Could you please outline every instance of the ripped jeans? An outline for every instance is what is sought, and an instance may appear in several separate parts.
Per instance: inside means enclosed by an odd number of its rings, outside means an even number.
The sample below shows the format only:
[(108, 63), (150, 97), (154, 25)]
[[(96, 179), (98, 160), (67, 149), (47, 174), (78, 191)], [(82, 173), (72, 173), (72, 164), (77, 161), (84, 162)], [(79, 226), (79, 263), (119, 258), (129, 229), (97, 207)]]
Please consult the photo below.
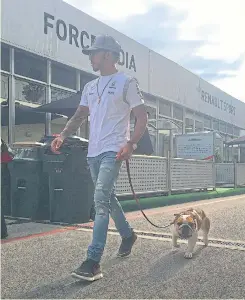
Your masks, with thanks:
[(109, 222), (110, 213), (116, 227), (122, 238), (129, 238), (132, 234), (132, 229), (126, 219), (121, 206), (115, 195), (115, 186), (119, 173), (122, 162), (116, 160), (116, 152), (106, 152), (95, 157), (88, 157), (88, 164), (90, 168), (91, 176), (95, 186), (94, 198), (96, 215), (94, 222), (92, 243), (89, 245), (87, 253), (87, 258), (98, 262), (101, 260), (106, 242)]

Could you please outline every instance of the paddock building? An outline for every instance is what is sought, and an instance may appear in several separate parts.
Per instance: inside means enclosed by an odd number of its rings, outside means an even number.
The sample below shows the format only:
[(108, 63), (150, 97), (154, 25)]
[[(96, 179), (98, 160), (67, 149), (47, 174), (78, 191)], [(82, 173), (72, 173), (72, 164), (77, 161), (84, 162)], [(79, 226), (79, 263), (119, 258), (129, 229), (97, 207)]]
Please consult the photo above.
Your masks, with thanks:
[[(40, 1), (26, 0), (2, 0), (1, 64), (1, 96), (2, 118), (2, 137), (11, 144), (17, 141), (29, 141), (40, 140), (44, 133), (49, 134), (59, 133), (67, 121), (66, 117), (52, 118), (48, 114), (41, 120), (26, 117), (20, 122), (21, 117), (17, 115), (17, 107), (35, 107), (70, 96), (82, 90), (86, 83), (97, 76), (92, 70), (88, 57), (82, 53), (82, 49), (90, 46), (97, 34), (110, 34), (121, 43), (122, 49), (118, 68), (137, 78), (140, 84), (148, 110), (151, 127), (149, 128), (156, 155), (166, 156), (170, 146), (170, 129), (175, 133), (185, 133), (215, 130), (227, 141), (240, 136), (241, 130), (245, 130), (245, 104), (170, 60), (61, 0), (44, 0)], [(80, 129), (80, 135), (86, 137), (89, 124), (89, 118), (87, 124), (83, 124)], [(233, 148), (232, 156), (237, 157), (236, 148)]]

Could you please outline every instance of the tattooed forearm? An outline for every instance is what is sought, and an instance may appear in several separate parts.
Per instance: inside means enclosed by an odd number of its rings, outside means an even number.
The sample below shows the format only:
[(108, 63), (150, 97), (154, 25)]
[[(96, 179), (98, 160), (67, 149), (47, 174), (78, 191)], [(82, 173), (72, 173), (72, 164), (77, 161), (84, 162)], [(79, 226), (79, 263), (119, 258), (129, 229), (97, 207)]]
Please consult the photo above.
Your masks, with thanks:
[(71, 135), (72, 134), (74, 134), (85, 120), (89, 113), (87, 107), (80, 106), (75, 113), (67, 123), (60, 135), (64, 139)]

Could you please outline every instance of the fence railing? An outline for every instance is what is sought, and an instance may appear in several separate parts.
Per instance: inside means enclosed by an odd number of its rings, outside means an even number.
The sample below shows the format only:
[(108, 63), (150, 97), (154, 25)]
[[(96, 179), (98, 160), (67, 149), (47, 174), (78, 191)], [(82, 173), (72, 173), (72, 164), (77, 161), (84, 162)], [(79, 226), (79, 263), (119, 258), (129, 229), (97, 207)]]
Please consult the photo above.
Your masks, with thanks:
[(236, 187), (240, 187), (245, 186), (245, 163), (220, 163), (216, 164), (216, 185), (231, 185)]
[[(130, 159), (130, 171), (134, 188), (137, 194), (166, 193), (166, 192), (170, 193), (173, 191), (200, 190), (202, 189), (215, 188), (215, 167), (213, 162), (174, 158), (169, 160), (167, 158), (135, 155)], [(116, 186), (116, 190), (115, 191), (117, 195), (127, 195), (131, 194), (131, 191), (128, 179), (125, 163), (123, 163)]]
[[(159, 192), (168, 192), (168, 162), (166, 158), (160, 157), (150, 157), (134, 155), (130, 160), (130, 171), (135, 192), (139, 194), (155, 193)], [(131, 191), (128, 178), (125, 162), (123, 162), (122, 168), (121, 168), (115, 191), (117, 195), (127, 194), (131, 194)]]
[(235, 164), (236, 175), (235, 178), (236, 182), (236, 186), (245, 186), (245, 163), (238, 163), (240, 164)]
[(170, 190), (172, 191), (201, 189), (214, 188), (215, 186), (214, 167), (212, 162), (208, 161), (195, 160), (181, 159), (175, 158), (177, 159), (171, 159), (171, 183)]
[[(185, 159), (175, 158), (169, 159), (162, 157), (134, 155), (130, 161), (130, 171), (134, 188), (137, 194), (146, 194), (169, 193), (178, 191), (195, 190), (211, 189), (217, 186), (227, 185), (236, 187), (239, 186), (245, 186), (245, 163), (219, 163), (215, 164), (211, 161)], [(125, 163), (123, 163), (116, 186), (116, 195), (130, 195), (132, 194), (129, 183)]]
[(216, 184), (221, 185), (223, 185), (234, 184), (235, 180), (234, 163), (217, 163), (216, 166)]

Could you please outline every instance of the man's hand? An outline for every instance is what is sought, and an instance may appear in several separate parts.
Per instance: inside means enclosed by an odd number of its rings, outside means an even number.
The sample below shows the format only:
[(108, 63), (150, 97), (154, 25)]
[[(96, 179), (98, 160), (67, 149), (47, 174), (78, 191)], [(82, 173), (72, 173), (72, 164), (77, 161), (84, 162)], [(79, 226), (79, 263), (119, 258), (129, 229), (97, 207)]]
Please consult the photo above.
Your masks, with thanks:
[(64, 139), (60, 136), (57, 137), (53, 140), (51, 144), (51, 148), (52, 152), (57, 153), (55, 154), (59, 154), (61, 153), (57, 150), (62, 146)]
[(117, 154), (116, 158), (118, 159), (116, 160), (126, 160), (130, 159), (130, 158), (132, 155), (133, 151), (133, 147), (132, 145), (128, 143), (128, 145), (127, 143), (124, 147), (123, 146)]

